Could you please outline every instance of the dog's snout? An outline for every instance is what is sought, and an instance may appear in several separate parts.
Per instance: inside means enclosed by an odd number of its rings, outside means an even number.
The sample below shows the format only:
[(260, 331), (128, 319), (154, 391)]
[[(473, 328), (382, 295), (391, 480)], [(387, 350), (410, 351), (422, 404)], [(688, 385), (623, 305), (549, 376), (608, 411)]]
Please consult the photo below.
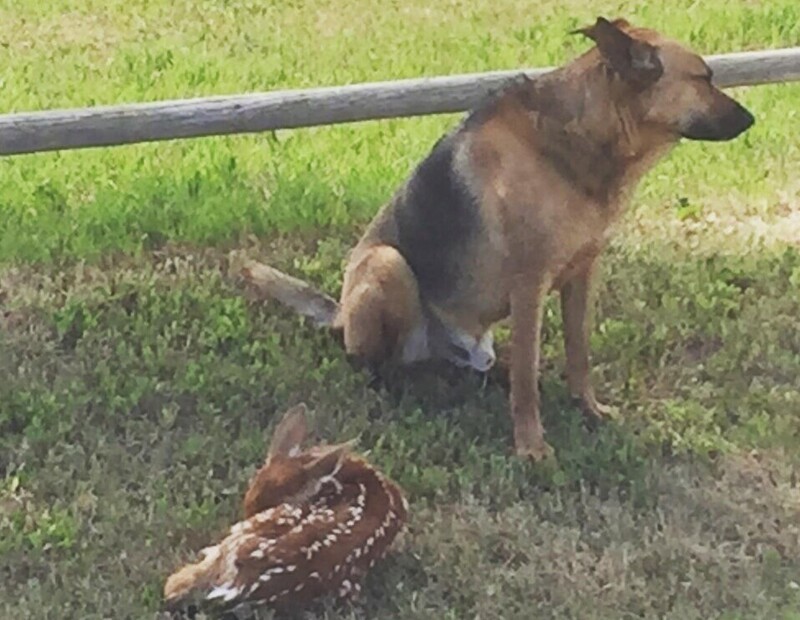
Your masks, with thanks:
[(701, 115), (693, 117), (686, 128), (682, 133), (683, 137), (693, 140), (712, 141), (726, 141), (734, 139), (750, 128), (755, 122), (755, 117), (750, 111), (736, 101), (729, 99), (730, 103), (723, 113)]
[(731, 140), (750, 128), (755, 123), (755, 117), (749, 110), (739, 103), (735, 101), (731, 110), (721, 122), (723, 129), (723, 134), (727, 130), (728, 135)]
[(739, 108), (740, 127), (741, 127), (737, 135), (744, 132), (754, 125), (755, 121), (754, 115), (747, 109), (739, 104), (737, 104)]

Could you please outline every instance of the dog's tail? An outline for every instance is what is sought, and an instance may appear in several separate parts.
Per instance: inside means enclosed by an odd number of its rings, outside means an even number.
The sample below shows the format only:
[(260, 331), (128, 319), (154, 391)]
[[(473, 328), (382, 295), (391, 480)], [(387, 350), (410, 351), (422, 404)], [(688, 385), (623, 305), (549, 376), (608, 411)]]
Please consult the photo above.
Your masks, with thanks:
[(333, 327), (334, 321), (339, 309), (339, 305), (334, 299), (303, 281), (271, 267), (255, 261), (248, 261), (242, 269), (241, 273), (245, 280), (266, 296), (275, 300), (292, 309), (301, 315), (310, 318), (318, 327)]

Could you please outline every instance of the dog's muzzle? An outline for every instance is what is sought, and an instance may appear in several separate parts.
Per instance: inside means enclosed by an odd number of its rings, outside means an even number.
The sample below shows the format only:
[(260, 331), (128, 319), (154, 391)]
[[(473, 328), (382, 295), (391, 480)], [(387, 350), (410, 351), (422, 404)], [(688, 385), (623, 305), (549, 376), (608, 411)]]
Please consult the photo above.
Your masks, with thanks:
[(682, 133), (683, 137), (691, 140), (712, 141), (726, 141), (734, 139), (754, 125), (755, 119), (751, 112), (735, 101), (730, 98), (730, 104), (723, 115), (706, 115), (695, 117)]

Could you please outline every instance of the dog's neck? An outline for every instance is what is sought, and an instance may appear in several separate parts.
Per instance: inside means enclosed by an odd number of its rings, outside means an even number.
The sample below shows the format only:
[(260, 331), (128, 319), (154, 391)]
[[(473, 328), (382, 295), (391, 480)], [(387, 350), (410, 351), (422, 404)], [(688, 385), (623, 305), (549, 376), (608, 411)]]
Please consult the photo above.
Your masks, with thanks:
[(527, 110), (537, 136), (535, 147), (565, 176), (589, 196), (605, 204), (622, 204), (641, 178), (676, 141), (674, 137), (649, 133), (634, 93), (597, 58), (590, 54), (569, 65), (526, 84), (519, 92), (520, 101)]

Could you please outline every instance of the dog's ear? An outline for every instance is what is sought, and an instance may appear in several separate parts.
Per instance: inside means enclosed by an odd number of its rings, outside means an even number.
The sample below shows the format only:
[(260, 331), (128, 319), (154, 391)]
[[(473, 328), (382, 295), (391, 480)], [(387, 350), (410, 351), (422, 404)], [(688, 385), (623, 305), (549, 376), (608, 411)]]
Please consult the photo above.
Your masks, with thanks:
[(663, 73), (663, 67), (656, 47), (646, 42), (633, 37), (623, 30), (631, 25), (625, 20), (620, 18), (611, 22), (600, 16), (594, 25), (573, 31), (587, 36), (595, 42), (600, 53), (614, 71), (618, 73), (625, 81), (638, 88), (643, 89), (657, 81)]

